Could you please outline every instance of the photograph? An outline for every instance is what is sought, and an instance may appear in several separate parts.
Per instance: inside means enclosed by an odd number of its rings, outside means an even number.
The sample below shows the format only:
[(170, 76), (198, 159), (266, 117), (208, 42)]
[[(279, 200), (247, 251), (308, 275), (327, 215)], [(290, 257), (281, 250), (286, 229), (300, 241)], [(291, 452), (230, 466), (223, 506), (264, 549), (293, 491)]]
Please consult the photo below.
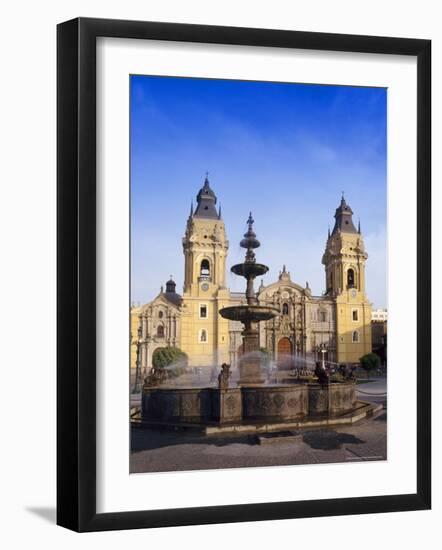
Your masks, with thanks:
[(128, 390), (130, 397), (130, 474), (141, 473), (387, 461), (387, 95), (387, 88), (306, 83), (234, 80), (130, 74), (129, 79), (130, 107), (130, 296), (128, 300)]

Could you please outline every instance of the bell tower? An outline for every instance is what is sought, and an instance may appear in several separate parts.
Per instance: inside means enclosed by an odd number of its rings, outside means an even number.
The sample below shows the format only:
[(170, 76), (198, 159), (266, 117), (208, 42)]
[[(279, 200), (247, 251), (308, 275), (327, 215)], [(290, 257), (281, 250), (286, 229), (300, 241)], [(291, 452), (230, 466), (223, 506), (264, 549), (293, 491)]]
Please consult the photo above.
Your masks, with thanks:
[(221, 216), (221, 209), (216, 209), (217, 198), (206, 177), (204, 184), (197, 194), (197, 206), (194, 213), (192, 204), (183, 241), (183, 249), (185, 260), (184, 287), (184, 293), (207, 296), (207, 292), (212, 292), (225, 287), (226, 258), (229, 244), (226, 236), (224, 223)]
[(341, 202), (335, 213), (335, 224), (332, 232), (328, 234), (325, 252), (322, 259), (325, 269), (326, 295), (335, 299), (337, 332), (336, 337), (337, 361), (341, 363), (354, 363), (359, 362), (360, 357), (372, 351), (371, 334), (371, 304), (368, 299), (365, 290), (365, 264), (368, 257), (359, 225), (357, 230), (353, 222), (353, 212), (342, 194)]
[(181, 325), (181, 349), (188, 354), (190, 366), (210, 367), (228, 361), (229, 340), (228, 321), (219, 315), (219, 309), (230, 304), (230, 293), (226, 286), (226, 259), (229, 245), (221, 215), (221, 208), (217, 208), (217, 198), (206, 175), (205, 181), (196, 198), (197, 202), (195, 212), (192, 204), (183, 239), (184, 267), (183, 309)]

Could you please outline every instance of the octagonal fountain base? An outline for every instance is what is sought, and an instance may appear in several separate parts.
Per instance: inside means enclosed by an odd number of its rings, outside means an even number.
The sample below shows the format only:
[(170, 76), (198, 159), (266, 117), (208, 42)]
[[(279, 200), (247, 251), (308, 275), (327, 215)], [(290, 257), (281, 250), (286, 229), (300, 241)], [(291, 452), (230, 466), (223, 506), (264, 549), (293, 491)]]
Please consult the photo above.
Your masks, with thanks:
[(344, 418), (360, 408), (360, 403), (356, 401), (354, 382), (337, 382), (324, 385), (307, 383), (301, 383), (276, 385), (255, 385), (234, 387), (222, 389), (208, 387), (204, 388), (143, 387), (142, 404), (142, 421), (151, 425), (221, 426), (232, 431), (241, 426), (263, 424), (270, 426), (290, 422), (306, 422), (321, 419)]

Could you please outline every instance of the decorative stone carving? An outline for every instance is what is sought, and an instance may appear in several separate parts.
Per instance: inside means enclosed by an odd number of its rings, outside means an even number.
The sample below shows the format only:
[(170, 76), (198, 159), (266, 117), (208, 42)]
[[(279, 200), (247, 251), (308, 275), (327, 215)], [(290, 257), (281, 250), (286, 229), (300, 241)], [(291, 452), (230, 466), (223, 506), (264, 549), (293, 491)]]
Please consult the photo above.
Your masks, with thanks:
[(256, 420), (270, 418), (277, 420), (283, 421), (305, 416), (308, 408), (308, 400), (307, 395), (308, 389), (307, 385), (288, 385), (276, 387), (269, 386), (242, 388), (244, 409), (243, 414), (244, 421), (249, 418)]
[(284, 406), (285, 400), (284, 396), (280, 393), (278, 393), (273, 397), (273, 401), (275, 405), (277, 410), (280, 410)]
[(236, 404), (236, 400), (234, 396), (232, 395), (230, 395), (230, 396), (226, 398), (225, 403), (228, 414), (231, 415), (235, 412)]
[(182, 406), (185, 412), (190, 412), (193, 406), (193, 404), (191, 400), (189, 399), (183, 399), (182, 404)]

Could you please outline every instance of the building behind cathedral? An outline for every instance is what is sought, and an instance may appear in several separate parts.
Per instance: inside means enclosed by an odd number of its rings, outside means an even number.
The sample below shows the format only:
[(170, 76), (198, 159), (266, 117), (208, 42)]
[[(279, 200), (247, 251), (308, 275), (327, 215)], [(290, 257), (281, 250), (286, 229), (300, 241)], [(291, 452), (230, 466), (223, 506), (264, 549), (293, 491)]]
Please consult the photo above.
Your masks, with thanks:
[[(226, 274), (229, 243), (217, 198), (207, 179), (198, 193), (196, 209), (191, 208), (182, 242), (184, 257), (184, 284), (182, 296), (176, 292), (176, 284), (171, 278), (152, 301), (144, 305), (131, 308), (131, 368), (135, 370), (138, 350), (141, 372), (146, 373), (152, 366), (152, 355), (158, 347), (178, 346), (188, 355), (190, 367), (221, 365), (224, 361), (236, 367), (242, 348), (242, 323), (223, 319), (218, 313), (221, 308), (246, 302), (244, 293), (232, 292), (226, 287)], [(351, 208), (343, 197), (336, 211), (333, 231), (329, 232), (322, 260), (325, 270), (325, 293), (321, 296), (313, 296), (308, 284), (304, 286), (292, 281), (289, 271), (283, 266), (276, 281), (264, 287), (262, 282), (256, 294), (260, 304), (279, 308), (280, 315), (269, 321), (260, 323), (260, 346), (269, 352), (276, 363), (283, 368), (294, 366), (298, 358), (312, 362), (322, 355), (321, 349), (325, 350), (325, 359), (339, 363), (356, 363), (363, 355), (372, 351), (371, 330), (371, 305), (365, 292), (365, 264), (367, 257), (361, 232), (353, 223)]]

